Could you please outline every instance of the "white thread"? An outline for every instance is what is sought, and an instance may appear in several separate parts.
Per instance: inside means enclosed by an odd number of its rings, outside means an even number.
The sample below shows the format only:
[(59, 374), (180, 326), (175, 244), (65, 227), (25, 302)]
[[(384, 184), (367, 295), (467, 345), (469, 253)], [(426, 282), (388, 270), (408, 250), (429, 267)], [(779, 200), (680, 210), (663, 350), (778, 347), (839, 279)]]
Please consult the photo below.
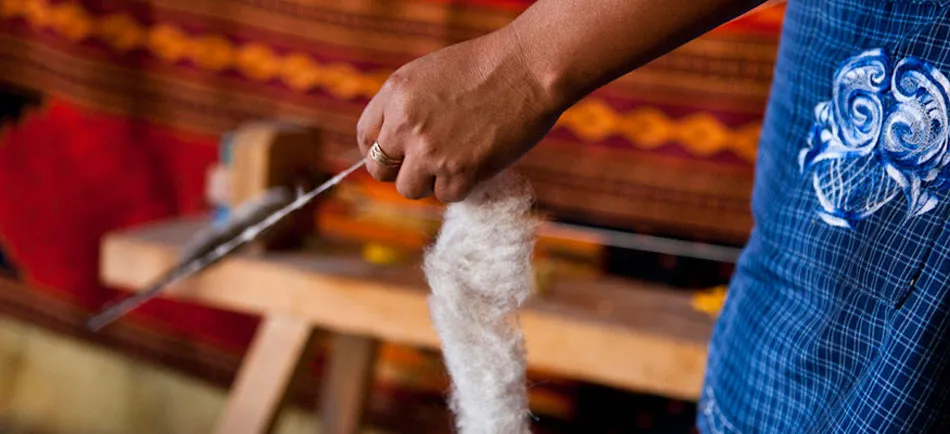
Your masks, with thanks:
[(513, 172), (503, 172), (476, 188), (464, 202), (448, 205), (438, 238), (426, 254), (424, 268), (432, 293), (428, 301), (433, 322), (442, 342), (443, 357), (452, 380), (450, 406), (456, 417), (456, 426), (461, 434), (530, 434), (526, 381), (524, 338), (516, 317), (518, 310), (531, 294), (534, 282), (531, 261), (538, 223), (530, 214), (534, 195), (527, 181)]

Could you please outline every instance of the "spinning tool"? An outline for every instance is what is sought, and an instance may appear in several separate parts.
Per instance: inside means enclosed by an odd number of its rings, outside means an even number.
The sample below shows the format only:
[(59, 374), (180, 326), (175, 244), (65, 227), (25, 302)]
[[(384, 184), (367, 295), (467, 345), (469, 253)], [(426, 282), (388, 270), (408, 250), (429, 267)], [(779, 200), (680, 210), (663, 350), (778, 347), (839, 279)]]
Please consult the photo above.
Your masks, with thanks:
[(308, 192), (299, 191), (294, 199), (288, 203), (288, 196), (284, 190), (273, 190), (237, 209), (227, 223), (219, 228), (212, 228), (209, 233), (200, 234), (193, 239), (194, 247), (187, 248), (176, 266), (161, 276), (145, 290), (127, 298), (105, 309), (88, 320), (87, 327), (92, 330), (98, 330), (123, 316), (144, 303), (156, 297), (167, 287), (186, 278), (202, 271), (237, 251), (293, 212), (305, 206), (318, 196), (339, 183), (347, 176), (365, 165), (365, 160), (361, 160), (322, 184)]

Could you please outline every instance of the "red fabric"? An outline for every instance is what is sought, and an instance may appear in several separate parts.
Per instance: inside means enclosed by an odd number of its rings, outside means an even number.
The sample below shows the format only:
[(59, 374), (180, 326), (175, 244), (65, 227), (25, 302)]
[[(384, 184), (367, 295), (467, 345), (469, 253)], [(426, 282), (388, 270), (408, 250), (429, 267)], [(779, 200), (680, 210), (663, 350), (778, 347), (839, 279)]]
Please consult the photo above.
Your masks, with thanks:
[(456, 5), (459, 5), (463, 6), (468, 5), (480, 7), (484, 7), (488, 9), (502, 9), (521, 10), (527, 8), (536, 1), (534, 0), (422, 0), (426, 2), (433, 3)]
[[(101, 237), (108, 231), (203, 210), (204, 173), (217, 156), (217, 137), (177, 133), (147, 122), (85, 110), (63, 101), (53, 100), (42, 110), (27, 115), (18, 125), (8, 126), (0, 137), (0, 237), (4, 243), (3, 248), (29, 282), (46, 288), (92, 311), (120, 295), (98, 284), (98, 254)], [(236, 351), (244, 349), (257, 320), (239, 315), (159, 300), (144, 306), (132, 315), (136, 320), (155, 322), (171, 331)]]

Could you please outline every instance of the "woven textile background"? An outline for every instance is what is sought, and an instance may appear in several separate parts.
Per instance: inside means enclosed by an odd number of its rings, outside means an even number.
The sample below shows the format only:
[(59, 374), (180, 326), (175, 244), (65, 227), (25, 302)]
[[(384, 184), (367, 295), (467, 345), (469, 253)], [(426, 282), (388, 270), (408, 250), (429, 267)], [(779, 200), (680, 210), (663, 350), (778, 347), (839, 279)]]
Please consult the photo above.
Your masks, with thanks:
[[(6, 0), (0, 3), (0, 78), (11, 83), (40, 89), (84, 106), (154, 121), (172, 129), (216, 135), (244, 120), (278, 115), (305, 118), (328, 131), (337, 147), (326, 151), (334, 155), (353, 150), (353, 127), (360, 110), (392, 70), (407, 61), (451, 43), (476, 36), (508, 23), (529, 1), (430, 1), (232, 0), (117, 1), (113, 0)], [(547, 141), (522, 164), (538, 187), (542, 202), (564, 214), (594, 222), (742, 242), (751, 224), (747, 205), (760, 122), (771, 76), (783, 6), (774, 6), (746, 16), (609, 85), (567, 112)]]

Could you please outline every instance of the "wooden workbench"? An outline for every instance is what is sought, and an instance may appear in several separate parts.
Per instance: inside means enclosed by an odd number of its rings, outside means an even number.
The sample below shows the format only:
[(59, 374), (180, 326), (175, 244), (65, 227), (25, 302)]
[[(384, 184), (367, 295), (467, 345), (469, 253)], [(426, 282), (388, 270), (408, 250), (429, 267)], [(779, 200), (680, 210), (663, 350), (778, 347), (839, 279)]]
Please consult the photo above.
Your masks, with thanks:
[[(257, 432), (267, 430), (280, 403), (279, 394), (292, 379), (291, 372), (303, 355), (310, 331), (315, 327), (339, 333), (341, 354), (331, 361), (328, 390), (331, 396), (324, 402), (323, 419), (331, 422), (330, 433), (352, 432), (359, 423), (359, 404), (366, 389), (368, 366), (375, 353), (367, 338), (438, 349), (439, 340), (430, 322), (426, 301), (427, 291), (418, 261), (406, 266), (381, 266), (365, 263), (351, 246), (328, 243), (311, 252), (256, 255), (240, 254), (169, 290), (165, 296), (215, 307), (259, 315), (264, 319), (232, 390), (231, 402), (222, 419), (222, 432)], [(690, 294), (680, 290), (613, 278), (555, 281), (546, 294), (530, 301), (520, 319), (525, 331), (529, 365), (556, 375), (674, 398), (694, 400), (699, 396), (706, 357), (706, 344), (714, 319), (690, 308)], [(106, 284), (135, 288), (143, 287), (173, 264), (179, 248), (200, 225), (198, 218), (160, 223), (110, 234), (102, 241), (101, 276)], [(247, 421), (260, 419), (260, 427)]]

